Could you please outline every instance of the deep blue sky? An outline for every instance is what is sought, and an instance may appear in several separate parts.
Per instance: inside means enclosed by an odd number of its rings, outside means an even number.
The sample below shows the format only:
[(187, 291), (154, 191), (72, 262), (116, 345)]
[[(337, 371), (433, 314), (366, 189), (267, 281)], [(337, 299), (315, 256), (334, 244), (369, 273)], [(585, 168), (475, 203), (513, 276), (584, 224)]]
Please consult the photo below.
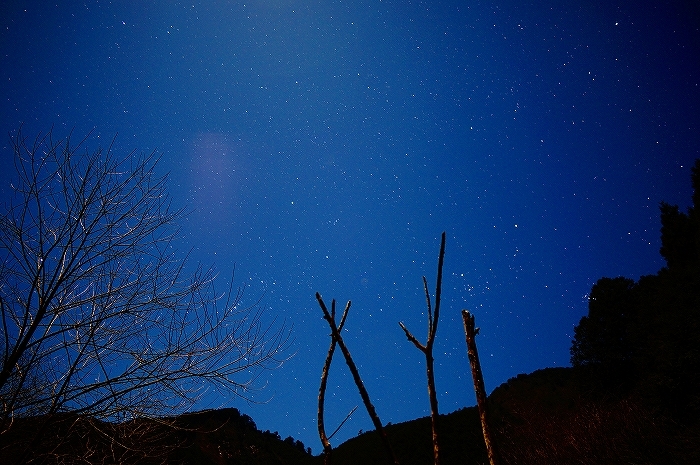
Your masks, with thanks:
[[(622, 275), (636, 279), (660, 269), (658, 203), (663, 200), (686, 209), (691, 199), (689, 166), (700, 153), (700, 14), (682, 2), (460, 2), (251, 0), (247, 2), (4, 2), (0, 8), (0, 133), (6, 134), (21, 125), (27, 136), (53, 129), (56, 136), (94, 132), (88, 146), (106, 145), (117, 132), (116, 151), (162, 152), (161, 170), (171, 172), (170, 191), (176, 204), (194, 210), (183, 226), (183, 252), (193, 248), (193, 259), (217, 266), (225, 278), (235, 263), (237, 282), (248, 285), (250, 301), (263, 293), (268, 315), (293, 324), (294, 356), (279, 370), (263, 375), (257, 406), (234, 399), (209, 398), (206, 407), (235, 406), (252, 416), (259, 427), (295, 437), (319, 452), (315, 400), (330, 333), (313, 296), (317, 290), (327, 300), (354, 301), (344, 335), (382, 421), (396, 423), (429, 414), (423, 355), (407, 341), (397, 323), (401, 319), (422, 342), (426, 335), (422, 274), (434, 291), (440, 232), (447, 231), (442, 313), (436, 341), (436, 372), (441, 412), (475, 404), (460, 314), (463, 307), (473, 311), (481, 331), (477, 341), (488, 391), (517, 374), (568, 363), (573, 327), (587, 311), (586, 295), (598, 277)], [(330, 431), (361, 400), (338, 352), (328, 385), (326, 422)], [(334, 444), (373, 427), (362, 406), (334, 439)], [(11, 158), (7, 136), (0, 136), (1, 195), (8, 196), (7, 173)]]

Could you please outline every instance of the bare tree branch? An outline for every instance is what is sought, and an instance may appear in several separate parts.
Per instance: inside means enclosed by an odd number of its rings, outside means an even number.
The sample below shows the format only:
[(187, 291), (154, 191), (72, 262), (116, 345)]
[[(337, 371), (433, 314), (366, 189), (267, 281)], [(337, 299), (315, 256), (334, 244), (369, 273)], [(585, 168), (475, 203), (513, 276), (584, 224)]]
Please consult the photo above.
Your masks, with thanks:
[[(329, 313), (321, 296), (317, 291), (316, 296), (317, 300), (331, 329), (332, 337), (340, 347), (358, 389), (368, 412), (376, 429), (380, 436), (389, 456), (393, 463), (398, 464), (396, 457), (386, 435), (386, 433), (366, 390), (360, 376), (356, 366), (347, 347), (344, 342), (335, 321), (334, 317)], [(351, 302), (348, 302), (348, 308)]]
[[(325, 393), (329, 371), (336, 345), (336, 339), (331, 336), (331, 342), (327, 356), (324, 364), (319, 391), (318, 402), (318, 427), (320, 439), (324, 448), (324, 463), (329, 464), (332, 451), (332, 447), (325, 431), (324, 416)], [(340, 324), (337, 331), (341, 332), (351, 305), (351, 301), (348, 301), (342, 315)], [(331, 316), (335, 322), (335, 300), (332, 300), (332, 305)]]
[(350, 418), (354, 413), (357, 410), (358, 406), (356, 405), (346, 416), (339, 424), (338, 426), (331, 434), (328, 438), (331, 439), (342, 427)]
[(258, 301), (249, 306), (243, 304), (243, 289), (235, 290), (232, 279), (225, 294), (217, 294), (214, 269), (198, 267), (189, 273), (186, 260), (175, 255), (176, 222), (184, 212), (173, 208), (166, 190), (167, 177), (156, 175), (157, 156), (130, 153), (120, 159), (110, 147), (90, 153), (82, 149), (87, 137), (74, 146), (69, 139), (54, 141), (50, 133), (29, 141), (19, 129), (11, 139), (17, 175), (11, 184), (14, 194), (0, 218), (0, 434), (12, 427), (13, 418), (69, 412), (110, 421), (177, 414), (195, 403), (206, 391), (246, 397), (259, 373), (282, 362), (279, 357), (288, 344), (289, 330), (274, 323), (265, 323)]
[(440, 306), (442, 275), (442, 271), (444, 260), (446, 237), (446, 233), (442, 232), (438, 263), (437, 280), (435, 296), (435, 302), (434, 317), (432, 312), (431, 300), (428, 288), (427, 279), (423, 276), (424, 291), (426, 296), (427, 309), (428, 313), (428, 332), (426, 344), (424, 345), (419, 342), (406, 327), (401, 321), (399, 324), (407, 338), (411, 342), (425, 355), (426, 359), (427, 382), (431, 412), (431, 417), (434, 463), (435, 465), (439, 465), (440, 461), (440, 454), (438, 426), (439, 420), (438, 401), (435, 387), (433, 347), (438, 323)]
[(399, 322), (400, 327), (402, 328), (406, 335), (408, 340), (414, 344), (418, 349), (425, 353), (427, 349), (423, 344), (419, 342), (405, 326), (403, 322)]

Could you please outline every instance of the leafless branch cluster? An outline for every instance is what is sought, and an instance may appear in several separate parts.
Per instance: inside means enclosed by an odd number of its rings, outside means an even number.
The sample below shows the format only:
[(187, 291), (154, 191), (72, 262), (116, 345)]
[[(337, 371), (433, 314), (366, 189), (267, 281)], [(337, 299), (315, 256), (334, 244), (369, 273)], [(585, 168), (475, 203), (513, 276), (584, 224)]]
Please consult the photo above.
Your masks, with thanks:
[(29, 141), (19, 130), (12, 138), (17, 176), (12, 185), (14, 195), (0, 218), (0, 433), (10, 429), (16, 417), (44, 415), (67, 411), (113, 421), (178, 412), (193, 404), (209, 389), (244, 397), (260, 370), (275, 365), (287, 342), (288, 330), (263, 322), (259, 302), (243, 306), (243, 291), (230, 285), (225, 293), (216, 293), (214, 269), (199, 267), (188, 273), (186, 261), (175, 256), (175, 222), (183, 212), (172, 208), (166, 189), (166, 177), (156, 175), (157, 156), (131, 153), (119, 159), (111, 148), (90, 153), (80, 147), (86, 142), (53, 141), (51, 133)]

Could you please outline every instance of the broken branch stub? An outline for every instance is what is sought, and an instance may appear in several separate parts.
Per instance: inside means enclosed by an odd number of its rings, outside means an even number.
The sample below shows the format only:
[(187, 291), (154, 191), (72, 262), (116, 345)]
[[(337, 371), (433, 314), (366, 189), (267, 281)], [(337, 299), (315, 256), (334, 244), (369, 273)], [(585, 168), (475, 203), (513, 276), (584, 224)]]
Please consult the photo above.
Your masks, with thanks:
[(489, 460), (490, 465), (497, 465), (498, 459), (494, 443), (491, 436), (488, 419), (487, 410), (487, 398), (481, 369), (478, 354), (475, 338), (479, 328), (475, 328), (475, 320), (468, 310), (463, 310), (462, 313), (464, 327), (469, 361), (470, 363), (477, 403), (478, 410), (482, 427), (482, 431)]

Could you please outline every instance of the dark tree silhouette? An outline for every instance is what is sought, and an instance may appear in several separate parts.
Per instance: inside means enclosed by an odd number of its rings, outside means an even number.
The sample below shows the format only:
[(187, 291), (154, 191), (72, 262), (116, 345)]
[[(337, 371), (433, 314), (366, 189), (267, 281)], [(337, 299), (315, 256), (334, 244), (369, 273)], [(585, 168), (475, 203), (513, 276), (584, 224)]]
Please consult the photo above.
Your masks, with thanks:
[(631, 352), (629, 337), (630, 321), (633, 317), (636, 309), (633, 298), (634, 281), (627, 278), (619, 277), (615, 279), (605, 278), (600, 279), (593, 287), (588, 300), (589, 304), (589, 310), (588, 315), (581, 318), (579, 324), (575, 327), (571, 350), (571, 362), (573, 366), (590, 365), (601, 365), (617, 367), (630, 360)]
[(661, 239), (662, 243), (660, 253), (666, 261), (669, 269), (677, 269), (697, 266), (700, 262), (700, 213), (698, 209), (700, 205), (700, 159), (697, 159), (691, 170), (691, 176), (693, 191), (693, 204), (686, 213), (681, 213), (678, 206), (662, 202), (660, 206), (661, 212)]
[(610, 387), (611, 381), (644, 397), (645, 401), (663, 409), (677, 420), (696, 421), (700, 413), (700, 352), (698, 348), (698, 335), (700, 331), (700, 174), (700, 159), (692, 167), (693, 205), (683, 214), (678, 207), (661, 202), (660, 206), (661, 228), (661, 253), (667, 264), (656, 275), (644, 276), (637, 282), (627, 278), (602, 278), (592, 288), (589, 300), (589, 311), (575, 328), (571, 349), (571, 362), (576, 367), (594, 368), (592, 379), (599, 385)]
[[(17, 173), (12, 183), (13, 197), (0, 216), (0, 438), (13, 427), (15, 418), (38, 416), (47, 418), (63, 412), (114, 422), (179, 413), (195, 403), (206, 390), (244, 397), (258, 370), (278, 363), (277, 357), (286, 345), (288, 331), (263, 324), (258, 302), (249, 307), (242, 305), (242, 291), (231, 288), (222, 294), (214, 289), (214, 269), (197, 268), (192, 274), (185, 274), (186, 265), (173, 253), (174, 225), (182, 213), (171, 208), (166, 190), (166, 178), (156, 175), (157, 156), (131, 154), (119, 159), (111, 148), (90, 153), (81, 148), (86, 139), (73, 146), (70, 139), (55, 141), (50, 133), (28, 141), (19, 130), (11, 140)], [(35, 431), (39, 441), (42, 430)]]
[(679, 211), (679, 207), (662, 202), (660, 207), (661, 213), (661, 221), (662, 225), (661, 232), (662, 243), (660, 253), (667, 262), (667, 266), (671, 269), (683, 268), (698, 262), (698, 257), (696, 232), (696, 226), (688, 215)]

